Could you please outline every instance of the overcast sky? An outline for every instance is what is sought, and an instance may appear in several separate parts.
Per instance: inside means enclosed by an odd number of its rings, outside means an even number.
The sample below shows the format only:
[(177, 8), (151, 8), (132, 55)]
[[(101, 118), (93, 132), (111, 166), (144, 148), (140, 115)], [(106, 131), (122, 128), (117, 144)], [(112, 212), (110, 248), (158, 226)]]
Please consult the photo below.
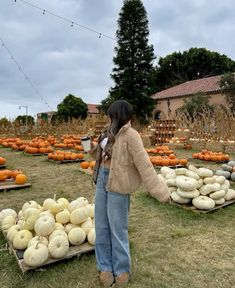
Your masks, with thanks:
[[(0, 0), (0, 37), (6, 44), (26, 74), (40, 93), (41, 97), (36, 93), (25, 79), (5, 49), (0, 43), (0, 117), (13, 118), (26, 112), (25, 108), (19, 110), (19, 106), (28, 106), (28, 113), (33, 116), (40, 112), (55, 110), (64, 97), (70, 93), (82, 98), (84, 102), (97, 104), (108, 95), (109, 88), (113, 85), (110, 76), (113, 66), (112, 59), (114, 55), (113, 52), (116, 42), (83, 29), (71, 26), (71, 25), (28, 6), (19, 0)], [(203, 47), (226, 55), (235, 60), (235, 6), (233, 0), (225, 0), (221, 1), (209, 0), (142, 0), (148, 14), (150, 34), (149, 43), (154, 45), (155, 55), (165, 56), (176, 51), (183, 51), (193, 47)], [(118, 17), (123, 1), (117, 0), (26, 0), (31, 3), (115, 38)]]

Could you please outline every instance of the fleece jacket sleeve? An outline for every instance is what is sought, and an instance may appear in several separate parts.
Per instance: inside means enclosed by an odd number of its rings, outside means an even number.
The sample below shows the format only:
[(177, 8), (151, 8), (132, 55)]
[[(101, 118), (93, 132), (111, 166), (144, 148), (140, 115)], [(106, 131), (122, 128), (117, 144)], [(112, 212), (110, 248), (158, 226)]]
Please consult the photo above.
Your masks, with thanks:
[(170, 197), (170, 192), (163, 179), (159, 178), (155, 170), (143, 145), (142, 139), (137, 131), (132, 130), (132, 134), (128, 138), (128, 145), (129, 151), (133, 158), (134, 163), (141, 177), (142, 182), (151, 196), (155, 198), (161, 202), (167, 202)]

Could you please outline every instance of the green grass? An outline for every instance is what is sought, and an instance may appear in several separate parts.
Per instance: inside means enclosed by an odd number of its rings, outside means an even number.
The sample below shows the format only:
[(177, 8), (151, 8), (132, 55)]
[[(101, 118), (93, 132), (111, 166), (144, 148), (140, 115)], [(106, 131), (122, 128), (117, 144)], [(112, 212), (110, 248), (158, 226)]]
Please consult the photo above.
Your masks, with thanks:
[[(128, 287), (139, 288), (182, 288), (186, 287), (229, 288), (234, 287), (235, 279), (234, 269), (235, 261), (235, 231), (234, 226), (235, 204), (212, 213), (202, 214), (196, 214), (168, 204), (161, 204), (147, 194), (141, 187), (131, 198), (131, 206), (129, 222), (129, 232), (132, 261), (132, 279)], [(40, 203), (47, 197), (52, 197), (56, 193), (58, 197), (67, 197), (70, 201), (80, 196), (86, 196), (90, 202), (94, 196), (94, 188), (91, 183), (91, 177), (77, 171), (78, 164), (65, 164), (59, 165), (46, 161), (44, 156), (35, 157), (23, 155), (17, 152), (13, 152), (8, 149), (1, 149), (0, 154), (7, 159), (7, 168), (12, 169), (19, 168), (26, 172), (32, 184), (31, 188), (0, 193), (0, 209), (10, 207), (19, 210), (24, 202), (34, 199)], [(79, 259), (73, 259), (57, 263), (37, 271), (28, 272), (22, 275), (13, 256), (5, 248), (5, 240), (0, 233), (0, 270), (1, 288), (37, 288), (41, 287), (56, 288), (68, 287), (78, 288), (82, 287), (89, 288), (100, 287), (97, 275), (94, 253), (84, 255)], [(187, 157), (191, 156), (191, 151), (179, 151), (177, 155)], [(218, 165), (213, 163), (208, 165), (216, 170)]]

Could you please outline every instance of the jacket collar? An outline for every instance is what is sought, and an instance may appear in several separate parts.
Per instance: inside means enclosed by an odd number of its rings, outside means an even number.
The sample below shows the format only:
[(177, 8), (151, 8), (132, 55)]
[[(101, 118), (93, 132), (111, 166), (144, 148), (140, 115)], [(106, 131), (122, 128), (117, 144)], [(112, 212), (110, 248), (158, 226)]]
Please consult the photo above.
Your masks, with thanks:
[(116, 136), (119, 135), (119, 134), (124, 132), (131, 127), (131, 121), (129, 121), (123, 126), (122, 127), (116, 135)]

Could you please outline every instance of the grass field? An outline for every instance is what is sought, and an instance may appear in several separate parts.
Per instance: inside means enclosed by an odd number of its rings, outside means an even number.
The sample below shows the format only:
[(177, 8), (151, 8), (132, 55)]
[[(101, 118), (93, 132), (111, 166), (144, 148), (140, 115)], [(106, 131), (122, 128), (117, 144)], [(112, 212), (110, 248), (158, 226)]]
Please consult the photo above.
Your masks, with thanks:
[[(131, 246), (132, 266), (132, 279), (128, 287), (139, 288), (197, 288), (201, 287), (214, 288), (228, 288), (235, 287), (235, 275), (234, 271), (235, 263), (235, 204), (211, 213), (200, 215), (166, 204), (161, 204), (147, 195), (143, 188), (132, 195), (129, 223), (129, 234)], [(25, 189), (0, 192), (0, 210), (4, 208), (13, 208), (18, 211), (24, 202), (31, 200), (35, 200), (41, 204), (45, 198), (52, 197), (55, 193), (59, 197), (67, 197), (70, 201), (80, 196), (86, 196), (90, 202), (93, 198), (95, 188), (91, 185), (91, 177), (78, 171), (78, 164), (65, 164), (59, 165), (46, 161), (44, 156), (33, 157), (6, 149), (0, 149), (0, 155), (7, 159), (7, 168), (12, 169), (21, 168), (27, 175), (33, 187)], [(94, 253), (84, 255), (79, 259), (73, 259), (52, 265), (47, 268), (29, 272), (22, 275), (13, 256), (5, 248), (5, 240), (0, 232), (0, 288), (37, 288), (41, 287), (56, 288), (68, 287), (75, 288), (81, 287), (85, 288), (100, 287), (97, 275)], [(192, 151), (182, 151), (177, 151), (177, 156), (191, 157)], [(193, 161), (194, 163), (216, 169), (219, 165)]]

